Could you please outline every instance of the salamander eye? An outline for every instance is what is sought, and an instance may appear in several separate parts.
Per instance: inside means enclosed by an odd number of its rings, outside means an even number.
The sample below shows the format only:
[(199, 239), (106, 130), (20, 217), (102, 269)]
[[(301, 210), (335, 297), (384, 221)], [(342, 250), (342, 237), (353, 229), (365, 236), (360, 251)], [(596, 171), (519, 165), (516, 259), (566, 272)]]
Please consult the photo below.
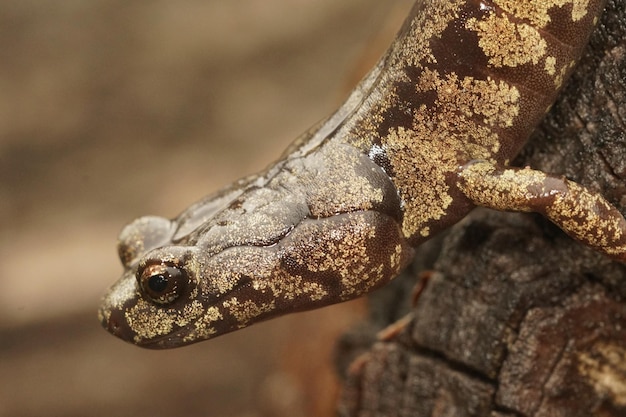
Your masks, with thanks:
[(138, 280), (141, 290), (154, 302), (160, 304), (169, 304), (173, 302), (185, 291), (186, 287), (189, 283), (189, 279), (185, 270), (177, 266), (165, 264), (147, 265), (138, 275)]

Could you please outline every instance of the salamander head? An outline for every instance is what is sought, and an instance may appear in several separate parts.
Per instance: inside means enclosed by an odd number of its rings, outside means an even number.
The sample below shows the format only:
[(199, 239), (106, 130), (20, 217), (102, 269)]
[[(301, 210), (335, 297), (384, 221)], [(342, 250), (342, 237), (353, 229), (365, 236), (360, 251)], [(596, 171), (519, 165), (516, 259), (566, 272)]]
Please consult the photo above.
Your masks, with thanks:
[(256, 321), (268, 318), (275, 312), (277, 305), (268, 295), (269, 288), (260, 288), (282, 267), (272, 248), (248, 246), (228, 248), (208, 257), (196, 246), (177, 245), (171, 242), (176, 223), (160, 217), (143, 217), (128, 225), (122, 232), (119, 239), (119, 254), (125, 270), (119, 281), (113, 285), (103, 300), (99, 313), (100, 322), (108, 331), (126, 341), (148, 348), (163, 348), (176, 347), (200, 341), (241, 328)]
[[(126, 341), (143, 347), (159, 349), (182, 346), (215, 337), (279, 315), (316, 308), (354, 298), (385, 284), (410, 261), (412, 251), (403, 238), (396, 222), (388, 216), (372, 211), (340, 214), (321, 219), (304, 218), (272, 243), (256, 244), (246, 243), (223, 245), (215, 244), (224, 234), (215, 232), (216, 225), (208, 229), (199, 227), (201, 239), (175, 239), (178, 222), (156, 217), (140, 218), (126, 227), (120, 235), (119, 252), (125, 270), (119, 281), (113, 285), (103, 300), (99, 313), (100, 322), (108, 331)], [(207, 240), (207, 235), (219, 236)]]

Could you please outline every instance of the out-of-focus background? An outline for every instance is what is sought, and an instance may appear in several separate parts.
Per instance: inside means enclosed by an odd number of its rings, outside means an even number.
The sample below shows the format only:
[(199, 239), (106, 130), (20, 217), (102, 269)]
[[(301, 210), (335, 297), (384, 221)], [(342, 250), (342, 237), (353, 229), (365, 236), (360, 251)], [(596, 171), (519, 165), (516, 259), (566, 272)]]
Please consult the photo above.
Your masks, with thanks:
[(22, 0), (0, 4), (0, 416), (314, 416), (331, 415), (338, 382), (331, 365), (334, 338), (362, 314), (362, 301), (276, 320), (186, 348), (168, 351), (146, 351), (124, 343), (103, 332), (95, 317), (100, 297), (121, 272), (115, 249), (117, 232), (129, 221), (146, 213), (172, 217), (191, 203), (239, 177), (257, 171), (275, 159), (293, 138), (333, 110), (396, 30), (398, 21), (410, 6), (411, 0), (303, 0), (67, 1), (61, 2)]

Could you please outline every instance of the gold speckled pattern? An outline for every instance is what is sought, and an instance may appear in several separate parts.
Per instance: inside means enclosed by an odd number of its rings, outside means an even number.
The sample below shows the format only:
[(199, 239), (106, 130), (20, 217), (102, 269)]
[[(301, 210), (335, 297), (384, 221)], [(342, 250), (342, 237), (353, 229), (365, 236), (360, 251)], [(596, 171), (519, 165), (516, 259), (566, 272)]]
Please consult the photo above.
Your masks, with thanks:
[(476, 204), (501, 210), (540, 211), (577, 240), (626, 263), (626, 219), (598, 194), (570, 181), (534, 170), (507, 167), (556, 97), (558, 90), (578, 59), (603, 6), (602, 1), (493, 0), (489, 1), (419, 0), (390, 49), (339, 110), (295, 142), (281, 160), (256, 176), (248, 177), (190, 207), (173, 221), (148, 216), (129, 225), (120, 236), (119, 252), (126, 271), (105, 298), (98, 316), (108, 330), (125, 340), (151, 348), (176, 347), (224, 334), (265, 319), (352, 299), (391, 281), (410, 261), (415, 246), (464, 217)]
[(566, 6), (571, 6), (571, 21), (578, 22), (589, 13), (590, 0), (536, 0), (530, 1), (508, 0), (493, 0), (493, 3), (500, 7), (508, 13), (516, 16), (521, 19), (528, 19), (532, 24), (538, 28), (545, 28), (551, 20), (550, 15), (550, 10), (554, 8), (562, 8)]
[(515, 87), (490, 79), (478, 81), (468, 76), (461, 80), (454, 74), (443, 78), (435, 71), (424, 70), (416, 85), (416, 92), (435, 92), (437, 97), (431, 111), (425, 106), (419, 108), (413, 119), (412, 129), (403, 128), (391, 129), (388, 135), (381, 139), (395, 172), (413, 172), (410, 176), (397, 176), (395, 183), (406, 205), (403, 231), (407, 239), (418, 233), (422, 237), (429, 236), (432, 223), (438, 221), (445, 215), (453, 200), (447, 175), (457, 169), (459, 159), (491, 159), (499, 151), (500, 143), (497, 135), (492, 128), (496, 126), (506, 127), (512, 124), (519, 111), (519, 92)]
[(536, 66), (546, 53), (547, 44), (538, 29), (528, 24), (511, 22), (506, 15), (499, 16), (492, 13), (487, 19), (480, 21), (470, 19), (467, 24), (468, 28), (476, 31), (479, 37), (479, 45), (489, 59), (489, 64), (495, 67), (516, 67), (523, 64), (531, 63)]
[(618, 210), (613, 207), (602, 196), (566, 179), (549, 175), (529, 168), (520, 169), (514, 168), (500, 169), (487, 162), (477, 162), (462, 168), (460, 172), (461, 187), (468, 196), (477, 204), (501, 210), (520, 211), (540, 211), (571, 236), (591, 247), (622, 260), (626, 260), (626, 222)]

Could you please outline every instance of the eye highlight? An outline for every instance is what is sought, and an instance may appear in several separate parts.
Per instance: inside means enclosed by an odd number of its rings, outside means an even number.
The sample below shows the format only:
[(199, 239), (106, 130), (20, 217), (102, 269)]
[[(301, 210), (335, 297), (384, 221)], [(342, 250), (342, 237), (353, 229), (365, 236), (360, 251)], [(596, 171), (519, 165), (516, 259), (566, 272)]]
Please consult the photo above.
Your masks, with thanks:
[(148, 265), (137, 275), (138, 282), (142, 292), (148, 296), (152, 301), (158, 304), (169, 304), (175, 301), (185, 290), (189, 282), (188, 276), (185, 270), (177, 266), (164, 263)]

